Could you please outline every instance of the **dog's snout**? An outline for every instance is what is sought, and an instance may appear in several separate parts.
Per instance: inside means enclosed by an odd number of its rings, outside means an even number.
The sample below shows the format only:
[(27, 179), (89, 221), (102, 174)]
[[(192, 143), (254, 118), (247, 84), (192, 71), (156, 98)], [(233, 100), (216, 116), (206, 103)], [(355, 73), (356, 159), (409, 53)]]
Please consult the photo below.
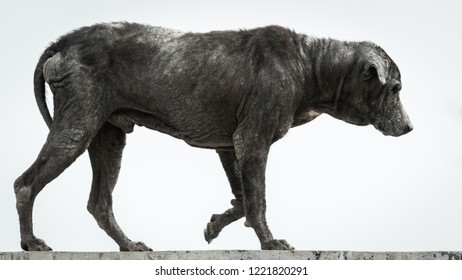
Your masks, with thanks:
[(403, 134), (406, 134), (412, 131), (413, 130), (413, 126), (411, 121), (410, 120), (408, 115), (402, 106), (401, 104), (401, 114), (404, 127), (403, 128)]

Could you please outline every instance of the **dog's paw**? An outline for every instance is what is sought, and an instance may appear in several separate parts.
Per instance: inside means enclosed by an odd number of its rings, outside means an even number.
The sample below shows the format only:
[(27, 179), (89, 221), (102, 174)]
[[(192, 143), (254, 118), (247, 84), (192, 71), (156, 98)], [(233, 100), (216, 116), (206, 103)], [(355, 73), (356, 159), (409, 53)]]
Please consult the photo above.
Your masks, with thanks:
[(21, 248), (26, 251), (52, 251), (52, 248), (47, 245), (43, 240), (34, 237), (28, 240), (22, 241), (21, 242)]
[(146, 246), (143, 242), (133, 242), (133, 241), (128, 243), (124, 246), (120, 246), (120, 251), (153, 251), (150, 247)]
[(261, 249), (264, 250), (294, 250), (294, 247), (293, 247), (285, 240), (272, 239), (271, 241), (265, 242), (261, 244)]
[(210, 244), (212, 240), (216, 238), (219, 234), (221, 231), (221, 229), (215, 227), (215, 221), (221, 216), (217, 214), (213, 214), (210, 221), (207, 225), (205, 230), (204, 231), (204, 236), (206, 241)]

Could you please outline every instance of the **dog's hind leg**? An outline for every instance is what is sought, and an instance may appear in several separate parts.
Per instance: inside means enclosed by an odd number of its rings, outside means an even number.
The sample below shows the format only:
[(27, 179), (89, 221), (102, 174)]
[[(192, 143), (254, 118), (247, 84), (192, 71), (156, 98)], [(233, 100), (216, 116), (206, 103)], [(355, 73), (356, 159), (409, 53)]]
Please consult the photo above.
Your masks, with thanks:
[(56, 115), (47, 139), (36, 160), (29, 169), (24, 172), (14, 183), (14, 187), (16, 198), (16, 205), (19, 217), (21, 240), (21, 247), (27, 251), (44, 251), (52, 249), (43, 241), (35, 237), (33, 233), (33, 207), (35, 199), (39, 192), (50, 182), (58, 176), (69, 166), (74, 162), (76, 158), (84, 152), (88, 146), (92, 138), (96, 133), (103, 122), (95, 107), (72, 100), (65, 104), (58, 104), (58, 108), (66, 107), (69, 110), (61, 111)]
[(105, 123), (94, 138), (89, 147), (89, 154), (93, 171), (93, 177), (92, 186), (87, 208), (89, 212), (93, 215), (98, 224), (119, 246), (121, 251), (147, 251), (151, 249), (141, 242), (133, 242), (125, 235), (117, 223), (115, 219), (112, 207), (112, 193), (117, 181), (121, 164), (122, 155), (125, 144), (126, 135), (120, 128), (116, 127), (109, 123)]
[(242, 180), (238, 161), (237, 160), (234, 151), (216, 151), (218, 153), (232, 190), (232, 191), (236, 199), (230, 200), (233, 207), (221, 214), (216, 214), (212, 215), (211, 219), (204, 231), (204, 235), (207, 242), (210, 242), (218, 236), (222, 229), (231, 223), (245, 216), (245, 213), (243, 203), (243, 199)]

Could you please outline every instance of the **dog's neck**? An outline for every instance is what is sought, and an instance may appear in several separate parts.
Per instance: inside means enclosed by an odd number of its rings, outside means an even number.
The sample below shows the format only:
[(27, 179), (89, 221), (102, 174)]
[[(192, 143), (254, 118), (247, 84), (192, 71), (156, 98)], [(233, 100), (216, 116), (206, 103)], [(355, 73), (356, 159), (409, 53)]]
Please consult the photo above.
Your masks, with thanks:
[(301, 56), (304, 61), (305, 71), (305, 90), (303, 99), (300, 110), (315, 111), (321, 113), (327, 113), (333, 115), (336, 113), (340, 97), (341, 97), (345, 78), (352, 68), (354, 60), (354, 52), (353, 43), (329, 39), (322, 39), (305, 36), (303, 39), (303, 48), (301, 48)]

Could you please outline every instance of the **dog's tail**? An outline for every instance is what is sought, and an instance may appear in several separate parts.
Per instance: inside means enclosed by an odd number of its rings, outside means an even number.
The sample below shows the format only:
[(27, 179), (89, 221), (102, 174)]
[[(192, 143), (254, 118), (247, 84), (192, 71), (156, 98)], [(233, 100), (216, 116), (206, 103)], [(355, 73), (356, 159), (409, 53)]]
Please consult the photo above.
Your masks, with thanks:
[(46, 61), (56, 53), (53, 49), (53, 45), (44, 51), (39, 60), (35, 69), (34, 76), (34, 92), (36, 101), (40, 112), (49, 129), (51, 128), (52, 122), (52, 118), (49, 111), (46, 101), (45, 84), (45, 80), (43, 72), (43, 67)]

